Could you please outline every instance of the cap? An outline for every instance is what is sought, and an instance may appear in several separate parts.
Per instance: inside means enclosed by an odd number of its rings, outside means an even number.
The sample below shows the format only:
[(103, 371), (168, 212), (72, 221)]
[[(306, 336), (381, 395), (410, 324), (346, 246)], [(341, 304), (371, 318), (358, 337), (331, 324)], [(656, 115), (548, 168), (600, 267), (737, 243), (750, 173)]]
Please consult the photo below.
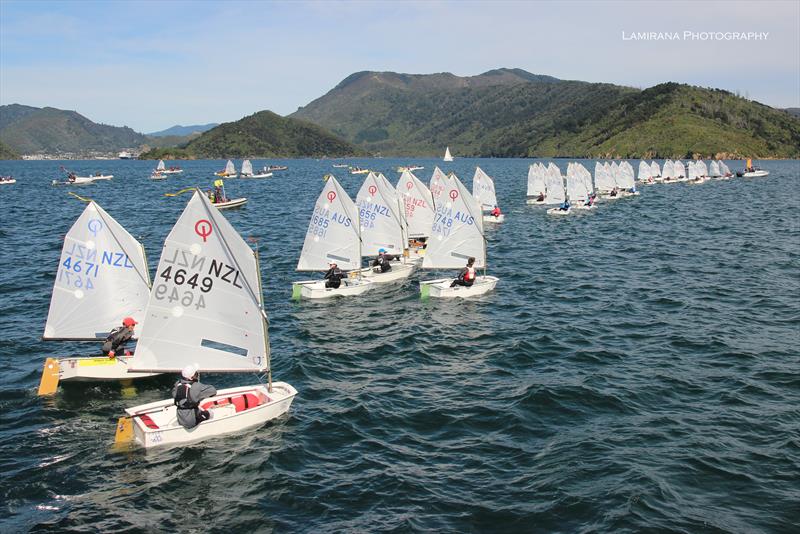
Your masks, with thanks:
[(125, 317), (122, 322), (123, 326), (130, 327), (134, 325), (139, 324), (131, 317)]
[(386, 250), (384, 248), (380, 248), (378, 252), (381, 253), (386, 253)]
[(184, 367), (181, 373), (182, 377), (188, 380), (193, 378), (199, 369), (199, 365), (197, 363), (193, 363), (188, 365)]

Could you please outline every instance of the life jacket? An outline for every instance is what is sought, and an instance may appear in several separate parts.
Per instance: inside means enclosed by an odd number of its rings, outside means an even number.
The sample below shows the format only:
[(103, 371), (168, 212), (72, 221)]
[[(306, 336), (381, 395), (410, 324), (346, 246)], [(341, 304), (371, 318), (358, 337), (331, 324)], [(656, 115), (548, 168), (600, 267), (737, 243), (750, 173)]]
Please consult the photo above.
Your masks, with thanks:
[(465, 272), (464, 279), (466, 281), (474, 281), (474, 280), (476, 276), (475, 268), (473, 267), (467, 267), (466, 274)]
[(174, 403), (177, 408), (190, 410), (197, 409), (199, 405), (199, 403), (190, 400), (189, 395), (189, 391), (192, 385), (191, 383), (181, 381), (174, 397)]

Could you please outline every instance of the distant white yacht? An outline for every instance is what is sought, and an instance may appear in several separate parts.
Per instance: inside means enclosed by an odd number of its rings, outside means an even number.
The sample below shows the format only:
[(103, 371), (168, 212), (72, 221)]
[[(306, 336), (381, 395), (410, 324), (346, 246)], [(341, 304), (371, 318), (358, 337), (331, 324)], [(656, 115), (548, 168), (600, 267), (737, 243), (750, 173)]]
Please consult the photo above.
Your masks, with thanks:
[(121, 159), (135, 159), (134, 155), (131, 153), (127, 151), (123, 151), (118, 154), (118, 158)]
[(448, 162), (452, 162), (453, 160), (453, 158), (449, 150), (449, 145), (446, 149), (445, 155), (444, 156), (443, 161)]

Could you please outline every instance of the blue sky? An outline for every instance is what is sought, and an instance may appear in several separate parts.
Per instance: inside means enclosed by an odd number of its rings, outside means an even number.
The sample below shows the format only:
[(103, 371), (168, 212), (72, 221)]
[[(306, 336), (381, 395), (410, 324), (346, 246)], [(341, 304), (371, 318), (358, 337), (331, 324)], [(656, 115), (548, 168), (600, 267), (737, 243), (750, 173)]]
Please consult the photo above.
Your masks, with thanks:
[[(643, 88), (667, 81), (724, 88), (776, 107), (800, 107), (800, 5), (799, 1), (643, 2), (412, 2), (124, 1), (0, 1), (0, 104), (16, 103), (76, 110), (94, 121), (127, 126), (146, 133), (174, 125), (232, 121), (265, 108), (285, 115), (327, 92), (349, 74), (363, 70), (474, 75), (499, 67), (515, 67), (561, 78), (614, 83)], [(622, 39), (633, 32), (684, 32), (770, 32), (765, 41), (634, 41)]]

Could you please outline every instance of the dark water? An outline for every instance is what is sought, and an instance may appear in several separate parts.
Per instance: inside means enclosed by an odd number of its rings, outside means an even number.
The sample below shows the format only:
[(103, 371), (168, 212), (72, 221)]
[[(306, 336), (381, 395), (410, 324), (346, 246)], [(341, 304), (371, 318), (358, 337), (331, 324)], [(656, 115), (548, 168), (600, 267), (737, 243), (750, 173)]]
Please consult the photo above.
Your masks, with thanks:
[[(113, 385), (63, 387), (53, 399), (37, 399), (36, 390), (44, 357), (80, 353), (87, 345), (40, 342), (63, 235), (84, 207), (67, 190), (93, 198), (145, 244), (153, 268), (164, 239), (189, 197), (167, 198), (162, 194), (195, 184), (209, 186), (221, 161), (185, 162), (186, 174), (153, 183), (147, 178), (154, 161), (69, 162), (74, 170), (113, 172), (112, 182), (71, 188), (49, 186), (58, 171), (58, 162), (0, 162), (0, 174), (15, 174), (18, 184), (2, 187), (0, 303), (3, 331), (0, 343), (0, 530), (366, 532), (391, 531), (523, 532), (630, 531), (731, 532), (798, 532), (800, 517), (800, 226), (797, 199), (800, 163), (764, 161), (769, 178), (644, 187), (640, 197), (602, 205), (592, 214), (554, 219), (524, 201), (528, 160), (458, 160), (450, 165), (428, 160), (417, 174), (427, 183), (435, 163), (456, 172), (469, 186), (476, 162), (494, 177), (507, 223), (489, 233), (490, 273), (501, 277), (496, 291), (479, 300), (420, 302), (417, 281), (373, 291), (362, 298), (323, 303), (292, 303), (290, 283), (307, 275), (293, 272), (323, 173), (334, 171), (353, 196), (362, 179), (313, 160), (289, 161), (290, 169), (268, 180), (227, 181), (228, 196), (248, 196), (248, 206), (224, 213), (243, 236), (259, 238), (275, 376), (300, 390), (289, 416), (263, 428), (178, 449), (112, 454), (114, 424), (124, 407), (165, 397), (171, 379), (140, 384), (134, 394)], [(353, 161), (380, 170), (395, 182), (397, 160)], [(220, 388), (254, 381), (250, 376), (206, 376)]]

